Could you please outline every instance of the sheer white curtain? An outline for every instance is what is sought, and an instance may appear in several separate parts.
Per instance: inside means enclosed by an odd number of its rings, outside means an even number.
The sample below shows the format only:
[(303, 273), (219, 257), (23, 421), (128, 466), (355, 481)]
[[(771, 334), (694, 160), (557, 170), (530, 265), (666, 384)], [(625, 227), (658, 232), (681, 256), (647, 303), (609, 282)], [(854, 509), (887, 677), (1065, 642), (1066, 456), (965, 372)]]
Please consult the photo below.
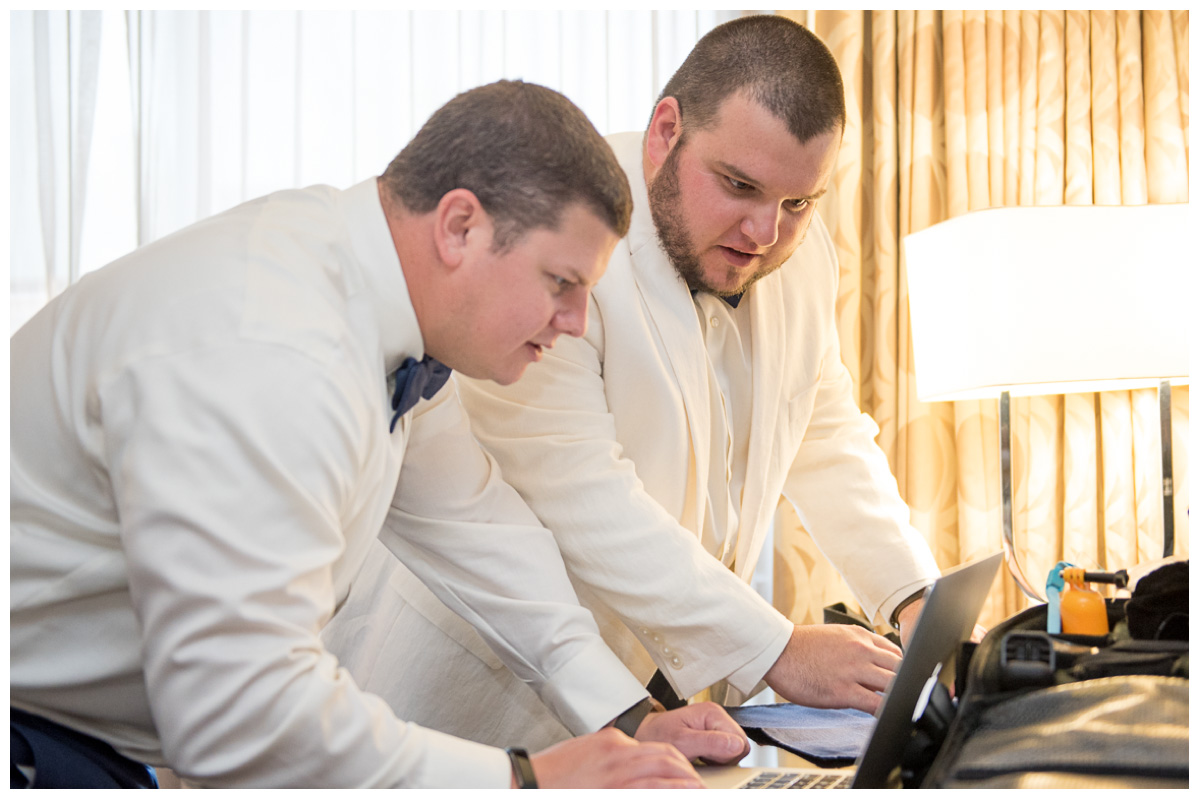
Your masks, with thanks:
[(557, 88), (582, 107), (602, 133), (644, 128), (657, 93), (700, 36), (739, 11), (393, 11), (324, 12), (216, 11), (23, 11), (10, 14), (10, 333), (77, 277), (145, 243), (244, 200), (278, 189), (322, 183), (343, 187), (380, 172), (431, 112), (461, 90), (502, 78), (519, 78)]

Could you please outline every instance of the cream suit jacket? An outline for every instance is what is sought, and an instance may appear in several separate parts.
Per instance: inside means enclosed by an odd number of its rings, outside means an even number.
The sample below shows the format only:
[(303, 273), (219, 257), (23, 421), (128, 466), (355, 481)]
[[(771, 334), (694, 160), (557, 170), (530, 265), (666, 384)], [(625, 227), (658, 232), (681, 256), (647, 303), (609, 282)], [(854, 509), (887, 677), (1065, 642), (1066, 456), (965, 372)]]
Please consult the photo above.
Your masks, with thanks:
[(389, 549), (416, 569), (436, 594), (479, 627), (515, 672), (579, 730), (599, 728), (646, 693), (603, 643), (591, 616), (578, 605), (554, 541), (475, 442), (452, 384), (391, 425), (386, 374), (425, 347), (373, 178), (342, 192), (324, 186), (278, 193), (247, 203), (157, 241), (89, 275), (53, 300), (12, 338), (10, 703), (100, 738), (132, 758), (173, 769), (189, 781), (214, 786), (508, 787), (512, 771), (505, 753), (409, 724), (353, 683), (320, 643), (319, 633), (369, 552)]
[[(635, 204), (633, 223), (591, 296), (587, 334), (580, 340), (564, 338), (512, 386), (457, 379), (475, 433), (500, 464), (502, 473), (555, 535), (581, 601), (595, 613), (604, 638), (639, 678), (647, 681), (658, 666), (684, 698), (725, 680), (734, 691), (716, 697), (736, 703), (753, 691), (785, 645), (793, 626), (748, 586), (781, 494), (793, 502), (821, 549), (848, 581), (867, 614), (885, 619), (897, 603), (936, 578), (937, 567), (921, 535), (911, 525), (885, 458), (873, 440), (878, 428), (852, 402), (850, 375), (841, 363), (834, 319), (838, 267), (830, 237), (817, 217), (805, 242), (781, 269), (756, 284), (744, 299), (753, 311), (753, 420), (732, 572), (700, 546), (710, 457), (727, 443), (711, 441), (709, 367), (693, 300), (658, 245), (641, 168), (641, 133), (608, 137), (631, 182)], [(452, 614), (426, 609), (420, 627), (403, 619), (375, 635), (376, 650), (338, 651), (368, 688), (401, 705), (401, 716), (488, 743), (524, 736), (535, 746), (565, 734), (499, 666)], [(362, 627), (388, 626), (387, 616), (404, 609), (414, 581), (375, 562), (351, 595), (352, 615)], [(435, 667), (396, 666), (402, 635), (419, 632), (430, 663), (458, 660), (473, 670), (448, 682)], [(392, 683), (389, 671), (424, 683), (424, 703), (417, 709)], [(370, 594), (384, 608), (370, 622)]]

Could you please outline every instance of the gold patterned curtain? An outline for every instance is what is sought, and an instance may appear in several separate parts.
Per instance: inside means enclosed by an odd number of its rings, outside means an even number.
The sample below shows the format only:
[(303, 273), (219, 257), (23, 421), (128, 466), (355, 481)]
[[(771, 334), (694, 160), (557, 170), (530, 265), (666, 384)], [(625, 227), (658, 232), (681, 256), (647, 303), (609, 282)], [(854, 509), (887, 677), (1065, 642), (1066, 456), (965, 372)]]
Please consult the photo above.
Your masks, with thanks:
[[(844, 361), (855, 377), (862, 409), (874, 417), (901, 492), (943, 569), (1001, 547), (997, 402), (919, 403), (915, 395), (901, 238), (969, 210), (1008, 205), (1185, 203), (1188, 199), (1188, 11), (812, 11), (779, 12), (809, 27), (828, 43), (844, 71), (849, 119), (833, 184), (820, 209), (838, 248), (841, 270), (838, 316)], [(1057, 560), (1108, 569), (1126, 568), (1163, 555), (1157, 404), (1154, 390), (1024, 398), (1013, 398), (1014, 540), (1034, 585)], [(797, 622), (819, 622), (824, 604), (853, 598), (784, 503), (776, 520), (775, 602)], [(1172, 394), (1176, 552), (1188, 554), (1188, 389), (1178, 387)], [(980, 621), (989, 626), (1028, 603), (1011, 579), (1001, 576)]]

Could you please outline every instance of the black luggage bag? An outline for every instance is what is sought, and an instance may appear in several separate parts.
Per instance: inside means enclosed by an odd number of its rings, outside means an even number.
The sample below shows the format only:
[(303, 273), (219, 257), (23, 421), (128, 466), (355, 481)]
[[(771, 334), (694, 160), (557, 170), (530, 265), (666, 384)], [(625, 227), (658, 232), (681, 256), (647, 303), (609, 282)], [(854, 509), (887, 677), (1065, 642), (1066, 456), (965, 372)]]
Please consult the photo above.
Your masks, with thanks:
[(946, 697), (932, 699), (917, 727), (918, 733), (904, 767), (905, 785), (934, 788), (1188, 788), (1188, 649), (1187, 562), (1174, 562), (1142, 578), (1131, 598), (1106, 600), (1110, 633), (1103, 637), (1047, 633), (1047, 605), (1035, 606), (994, 627), (977, 646), (965, 645), (960, 656), (957, 710)]

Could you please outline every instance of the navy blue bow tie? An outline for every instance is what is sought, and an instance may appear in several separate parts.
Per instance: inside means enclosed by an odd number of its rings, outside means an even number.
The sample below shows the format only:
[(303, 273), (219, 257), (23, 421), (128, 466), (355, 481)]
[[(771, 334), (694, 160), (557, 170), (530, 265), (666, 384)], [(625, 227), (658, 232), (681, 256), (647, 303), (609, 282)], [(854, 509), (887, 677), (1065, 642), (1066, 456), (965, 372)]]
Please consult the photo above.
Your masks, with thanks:
[[(729, 305), (734, 308), (736, 308), (744, 296), (744, 292), (734, 295), (720, 297)], [(694, 299), (697, 292), (695, 289), (691, 293)]]
[(414, 407), (420, 398), (430, 399), (438, 392), (450, 377), (452, 369), (430, 356), (425, 356), (420, 362), (409, 356), (395, 372), (395, 388), (391, 403), (394, 413), (389, 430), (393, 431), (398, 420), (401, 416)]

